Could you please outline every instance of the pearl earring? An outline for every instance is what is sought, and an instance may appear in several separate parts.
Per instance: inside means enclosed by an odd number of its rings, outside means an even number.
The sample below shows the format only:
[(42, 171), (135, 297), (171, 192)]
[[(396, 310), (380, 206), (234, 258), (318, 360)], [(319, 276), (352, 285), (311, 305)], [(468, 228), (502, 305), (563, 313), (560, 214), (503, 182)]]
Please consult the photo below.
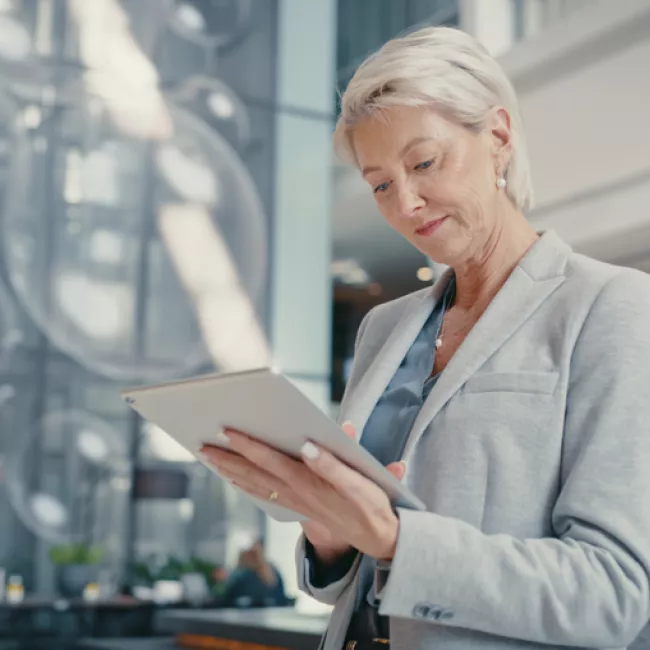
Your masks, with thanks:
[(498, 189), (503, 189), (506, 187), (507, 183), (506, 179), (503, 177), (499, 177), (496, 182), (496, 185)]

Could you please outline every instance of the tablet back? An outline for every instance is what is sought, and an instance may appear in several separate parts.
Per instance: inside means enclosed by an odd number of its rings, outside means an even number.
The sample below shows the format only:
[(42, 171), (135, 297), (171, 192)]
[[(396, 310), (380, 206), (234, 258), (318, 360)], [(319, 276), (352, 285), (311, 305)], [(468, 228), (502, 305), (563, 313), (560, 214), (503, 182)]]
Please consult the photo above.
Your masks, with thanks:
[[(264, 369), (233, 373), (226, 373), (154, 386), (126, 390), (121, 393), (128, 404), (147, 420), (157, 425), (194, 455), (207, 467), (216, 473), (197, 453), (204, 443), (218, 444), (217, 433), (228, 427), (244, 432), (296, 458), (300, 458), (300, 448), (309, 439), (331, 452), (373, 480), (385, 490), (395, 504), (418, 509), (425, 507), (412, 494), (355, 441), (348, 438), (338, 425), (312, 403), (284, 376), (264, 367)], [(256, 503), (268, 514), (282, 521), (301, 520), (301, 516), (276, 504), (255, 499)]]

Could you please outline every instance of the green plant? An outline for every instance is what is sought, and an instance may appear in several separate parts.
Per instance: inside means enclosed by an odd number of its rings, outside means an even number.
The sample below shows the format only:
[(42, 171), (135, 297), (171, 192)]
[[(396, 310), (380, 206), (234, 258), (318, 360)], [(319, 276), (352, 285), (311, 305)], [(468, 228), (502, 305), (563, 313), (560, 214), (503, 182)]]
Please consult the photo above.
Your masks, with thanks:
[(53, 546), (49, 551), (49, 555), (50, 559), (54, 565), (59, 566), (76, 564), (77, 565), (92, 565), (99, 564), (104, 557), (105, 553), (103, 547), (96, 545), (90, 545), (79, 543), (77, 544), (62, 544)]
[(170, 556), (165, 564), (160, 569), (156, 577), (156, 580), (179, 580), (185, 571), (185, 565), (181, 560), (173, 556)]
[(134, 563), (132, 572), (133, 574), (135, 584), (141, 584), (147, 586), (151, 586), (155, 580), (154, 573), (149, 565), (143, 562)]
[(180, 580), (183, 574), (196, 573), (203, 575), (212, 594), (219, 594), (224, 584), (224, 579), (221, 575), (221, 567), (213, 562), (197, 557), (192, 557), (185, 561), (171, 555), (163, 565), (156, 569), (153, 557), (147, 561), (134, 564), (132, 573), (135, 583), (150, 586), (159, 580)]

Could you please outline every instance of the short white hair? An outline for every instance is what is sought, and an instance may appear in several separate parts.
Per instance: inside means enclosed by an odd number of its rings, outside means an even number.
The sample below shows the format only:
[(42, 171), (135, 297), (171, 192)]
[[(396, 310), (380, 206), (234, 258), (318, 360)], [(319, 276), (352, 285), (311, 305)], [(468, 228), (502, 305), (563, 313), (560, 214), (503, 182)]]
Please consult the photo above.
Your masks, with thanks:
[(514, 88), (500, 65), (475, 38), (460, 30), (447, 27), (426, 27), (390, 41), (364, 61), (356, 71), (341, 99), (341, 113), (334, 135), (335, 148), (340, 157), (356, 162), (351, 140), (352, 130), (361, 119), (391, 106), (435, 106), (467, 128), (478, 132), (483, 126), (488, 112), (497, 105), (507, 109), (511, 119), (512, 146), (511, 157), (504, 175), (507, 181), (506, 191), (517, 207), (525, 212), (533, 207), (533, 193), (523, 127)]

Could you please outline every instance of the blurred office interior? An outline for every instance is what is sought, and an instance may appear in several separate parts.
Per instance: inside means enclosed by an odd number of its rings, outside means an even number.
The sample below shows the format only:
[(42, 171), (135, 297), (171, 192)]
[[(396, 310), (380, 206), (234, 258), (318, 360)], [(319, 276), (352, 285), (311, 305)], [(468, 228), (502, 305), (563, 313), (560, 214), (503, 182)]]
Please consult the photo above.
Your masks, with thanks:
[[(597, 258), (650, 271), (650, 129), (646, 126), (650, 105), (650, 0), (0, 0), (0, 578), (0, 647), (165, 647), (175, 634), (210, 636), (209, 615), (238, 605), (247, 614), (232, 629), (273, 620), (287, 633), (275, 646), (314, 647), (328, 611), (298, 592), (292, 559), (299, 526), (269, 520), (235, 489), (218, 479), (162, 431), (138, 418), (119, 397), (122, 388), (203, 374), (274, 365), (322, 409), (335, 417), (351, 363), (356, 328), (371, 306), (423, 287), (441, 271), (389, 229), (377, 212), (372, 195), (356, 170), (334, 159), (330, 142), (341, 92), (363, 58), (393, 36), (423, 24), (458, 26), (477, 36), (505, 67), (519, 95), (532, 163), (537, 205), (528, 216), (539, 230), (554, 229), (577, 250)], [(245, 600), (225, 605), (223, 591), (241, 556), (257, 542), (282, 577), (287, 599), (264, 612)], [(120, 645), (121, 637), (154, 637), (157, 645)], [(188, 611), (203, 615), (201, 629), (194, 630)]]

